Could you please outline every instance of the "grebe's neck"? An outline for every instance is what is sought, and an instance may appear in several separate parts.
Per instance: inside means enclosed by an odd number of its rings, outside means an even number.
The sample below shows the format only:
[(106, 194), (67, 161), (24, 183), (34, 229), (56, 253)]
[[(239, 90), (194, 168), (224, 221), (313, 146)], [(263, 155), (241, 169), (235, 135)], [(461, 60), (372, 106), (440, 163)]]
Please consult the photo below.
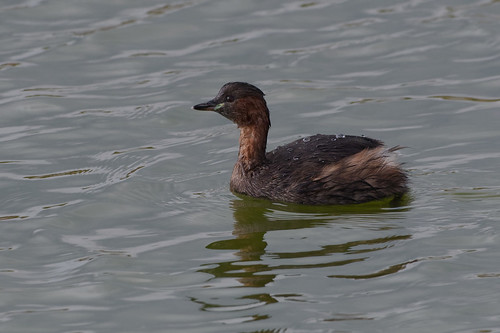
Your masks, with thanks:
[(270, 126), (268, 117), (258, 117), (252, 125), (240, 126), (240, 131), (238, 161), (245, 171), (249, 171), (263, 164), (266, 160), (265, 153), (266, 155), (266, 148), (268, 132)]
[(240, 135), (239, 144), (240, 144), (238, 156), (238, 162), (241, 163), (246, 172), (261, 164), (265, 162), (265, 157), (267, 138), (267, 134), (268, 130), (263, 131), (262, 129), (258, 129), (254, 127), (240, 127)]

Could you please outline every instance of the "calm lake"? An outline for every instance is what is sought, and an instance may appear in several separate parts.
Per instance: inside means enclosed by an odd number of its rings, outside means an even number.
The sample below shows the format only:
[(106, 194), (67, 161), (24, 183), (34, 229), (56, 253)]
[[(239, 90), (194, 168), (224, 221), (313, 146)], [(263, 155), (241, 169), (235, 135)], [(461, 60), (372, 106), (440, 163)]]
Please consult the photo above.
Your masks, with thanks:
[[(500, 0), (422, 0), (240, 1), (218, 0), (142, 1), (4, 0), (0, 1), (0, 299), (0, 331), (12, 333), (48, 332), (57, 333), (217, 332), (266, 333), (314, 332), (499, 333), (500, 325)], [(236, 157), (239, 132), (234, 124), (214, 113), (193, 111), (190, 106), (210, 99), (227, 81), (248, 81), (265, 91), (272, 122), (268, 145), (269, 149), (315, 133), (364, 135), (384, 141), (388, 146), (404, 145), (400, 157), (411, 178), (411, 192), (402, 204), (380, 202), (358, 206), (311, 207), (238, 197), (229, 192), (229, 180)]]

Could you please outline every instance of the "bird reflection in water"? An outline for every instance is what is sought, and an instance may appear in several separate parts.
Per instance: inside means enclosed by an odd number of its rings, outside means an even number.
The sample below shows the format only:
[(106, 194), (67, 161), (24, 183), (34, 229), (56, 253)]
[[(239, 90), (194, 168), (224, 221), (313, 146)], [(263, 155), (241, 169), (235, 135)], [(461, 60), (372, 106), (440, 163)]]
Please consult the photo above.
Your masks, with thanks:
[[(399, 202), (383, 201), (375, 203), (351, 206), (338, 206), (326, 207), (294, 205), (275, 203), (265, 200), (244, 197), (231, 202), (235, 221), (233, 234), (235, 238), (213, 242), (206, 246), (210, 250), (234, 250), (235, 260), (226, 261), (210, 264), (210, 268), (203, 268), (198, 271), (210, 274), (215, 278), (229, 278), (237, 280), (243, 287), (264, 287), (275, 280), (278, 271), (342, 266), (369, 259), (368, 255), (358, 255), (381, 250), (391, 246), (394, 242), (412, 238), (410, 234), (402, 234), (388, 235), (384, 231), (384, 237), (346, 242), (338, 244), (324, 245), (319, 249), (294, 252), (292, 246), (289, 252), (272, 252), (265, 251), (268, 245), (265, 239), (266, 233), (270, 231), (314, 228), (323, 225), (344, 221), (343, 217), (362, 214), (366, 215), (371, 214), (376, 217), (388, 212), (399, 212), (409, 209), (405, 205), (407, 201)], [(280, 264), (280, 259), (303, 259), (309, 257), (323, 257), (328, 259), (320, 263), (303, 264), (303, 260), (290, 264)], [(405, 262), (367, 275), (365, 278), (376, 277), (394, 273), (405, 267)], [(377, 220), (369, 226), (386, 230), (400, 228), (394, 223), (381, 223)], [(258, 298), (267, 298), (266, 302), (276, 302), (270, 295), (259, 295)], [(329, 277), (350, 278), (363, 278), (363, 276), (338, 276), (332, 275)], [(269, 265), (269, 258), (276, 259), (277, 265)], [(382, 221), (386, 222), (398, 217), (382, 217)], [(345, 254), (350, 256), (340, 259), (334, 254)]]

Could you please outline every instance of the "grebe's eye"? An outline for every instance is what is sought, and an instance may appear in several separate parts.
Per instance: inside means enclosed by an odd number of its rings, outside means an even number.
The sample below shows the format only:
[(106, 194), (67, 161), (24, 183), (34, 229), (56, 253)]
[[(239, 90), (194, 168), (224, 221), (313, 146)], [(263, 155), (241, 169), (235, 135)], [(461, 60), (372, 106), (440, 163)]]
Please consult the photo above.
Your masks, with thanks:
[(227, 102), (232, 102), (234, 101), (234, 97), (230, 95), (227, 95), (225, 99)]

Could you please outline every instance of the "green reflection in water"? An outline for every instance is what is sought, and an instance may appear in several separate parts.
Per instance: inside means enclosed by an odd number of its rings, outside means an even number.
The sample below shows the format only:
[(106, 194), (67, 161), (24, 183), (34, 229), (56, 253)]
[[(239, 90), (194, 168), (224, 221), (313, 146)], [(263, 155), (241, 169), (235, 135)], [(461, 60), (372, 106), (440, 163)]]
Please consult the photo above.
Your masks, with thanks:
[[(342, 266), (366, 260), (368, 256), (360, 256), (339, 260), (338, 255), (335, 260), (318, 263), (274, 265), (264, 263), (262, 258), (285, 259), (317, 258), (321, 257), (333, 258), (332, 254), (340, 254), (353, 255), (367, 253), (382, 250), (391, 246), (396, 241), (411, 239), (411, 235), (394, 235), (370, 239), (365, 239), (336, 244), (326, 245), (317, 250), (288, 252), (268, 252), (265, 236), (268, 231), (312, 228), (331, 223), (337, 218), (355, 214), (364, 215), (381, 214), (389, 212), (400, 212), (410, 209), (400, 204), (408, 201), (395, 203), (389, 200), (359, 205), (322, 207), (314, 206), (292, 205), (274, 203), (270, 201), (244, 197), (233, 201), (232, 206), (234, 213), (235, 222), (233, 234), (237, 237), (231, 239), (218, 241), (208, 244), (207, 248), (213, 250), (234, 250), (238, 259), (207, 265), (211, 267), (203, 268), (199, 271), (210, 274), (215, 278), (230, 278), (235, 279), (244, 287), (263, 287), (276, 279), (276, 274), (271, 271), (282, 270), (320, 268)], [(370, 275), (375, 277), (396, 272), (405, 267), (406, 262)], [(274, 298), (267, 294), (259, 295), (260, 301), (271, 303), (275, 302)], [(381, 229), (393, 229), (385, 224)], [(364, 278), (370, 278), (367, 274)]]

